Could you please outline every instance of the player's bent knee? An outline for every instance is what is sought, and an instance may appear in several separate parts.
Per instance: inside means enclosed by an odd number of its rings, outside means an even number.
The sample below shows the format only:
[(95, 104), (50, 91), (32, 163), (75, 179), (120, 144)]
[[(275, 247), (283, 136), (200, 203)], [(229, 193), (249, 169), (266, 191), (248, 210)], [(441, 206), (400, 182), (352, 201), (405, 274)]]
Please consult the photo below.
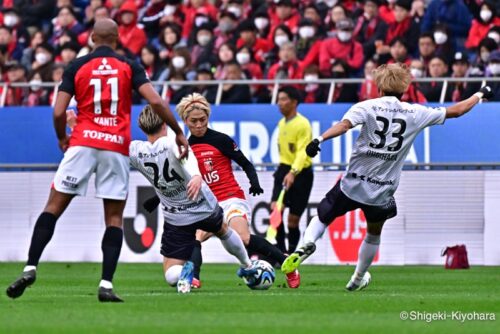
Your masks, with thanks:
[(218, 232), (214, 233), (216, 236), (216, 237), (220, 238), (224, 236), (228, 233), (229, 227), (228, 228), (227, 224), (222, 224), (220, 230)]
[(381, 221), (383, 222), (367, 222), (367, 232), (372, 235), (381, 235), (381, 234), (385, 221)]
[(245, 231), (243, 232), (238, 232), (239, 235), (242, 241), (245, 246), (249, 244), (250, 239), (250, 235), (249, 231)]
[(323, 224), (328, 225), (335, 217), (334, 218), (333, 207), (333, 203), (328, 200), (327, 198), (323, 198), (320, 203), (317, 210), (319, 219)]
[(173, 265), (166, 270), (165, 275), (165, 279), (167, 283), (171, 286), (176, 286), (180, 276), (182, 269), (183, 265)]

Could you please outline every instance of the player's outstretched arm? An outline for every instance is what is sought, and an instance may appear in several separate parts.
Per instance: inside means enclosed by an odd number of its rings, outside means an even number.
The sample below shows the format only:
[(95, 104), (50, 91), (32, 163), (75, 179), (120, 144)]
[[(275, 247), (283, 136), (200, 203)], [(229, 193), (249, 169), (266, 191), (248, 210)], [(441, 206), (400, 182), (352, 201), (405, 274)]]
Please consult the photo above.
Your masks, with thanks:
[(470, 111), (473, 107), (483, 99), (488, 99), (493, 97), (493, 93), (492, 89), (488, 86), (484, 86), (476, 93), (467, 99), (459, 102), (456, 104), (447, 108), (446, 109), (446, 118), (454, 118), (459, 117)]
[(324, 132), (322, 135), (314, 139), (307, 145), (306, 150), (307, 155), (311, 157), (315, 157), (320, 150), (320, 144), (325, 140), (337, 137), (345, 133), (352, 128), (352, 123), (348, 120), (345, 119), (338, 123), (337, 123)]
[(176, 142), (179, 148), (180, 155), (179, 159), (187, 157), (188, 153), (188, 142), (184, 135), (182, 130), (179, 125), (177, 121), (174, 117), (170, 109), (168, 104), (160, 97), (154, 88), (151, 83), (148, 82), (140, 86), (138, 90), (141, 95), (146, 99), (151, 106), (153, 110), (176, 134)]
[(235, 149), (236, 145), (233, 140), (229, 140), (221, 148), (224, 155), (228, 156), (232, 160), (236, 162), (243, 170), (247, 176), (249, 180), (250, 184), (249, 193), (254, 196), (264, 193), (264, 191), (261, 187), (259, 181), (255, 167), (241, 151), (240, 149)]
[(68, 147), (69, 138), (66, 133), (66, 110), (71, 100), (72, 96), (68, 93), (63, 91), (59, 91), (56, 100), (54, 108), (54, 115), (53, 113), (54, 121), (54, 125), (59, 144), (60, 149), (64, 152)]

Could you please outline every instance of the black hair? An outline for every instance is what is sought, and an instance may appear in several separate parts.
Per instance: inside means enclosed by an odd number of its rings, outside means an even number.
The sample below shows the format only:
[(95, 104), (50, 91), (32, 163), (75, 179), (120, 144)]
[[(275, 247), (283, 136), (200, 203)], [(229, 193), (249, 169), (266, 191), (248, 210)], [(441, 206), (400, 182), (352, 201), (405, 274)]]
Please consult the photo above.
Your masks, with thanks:
[(420, 34), (418, 39), (421, 40), (419, 39), (426, 38), (430, 38), (434, 44), (436, 44), (434, 38), (433, 33), (431, 32), (425, 32)]
[(166, 46), (164, 35), (167, 28), (170, 28), (176, 36), (177, 40), (176, 44), (179, 43), (182, 37), (182, 29), (177, 23), (173, 22), (170, 22), (164, 26), (161, 30), (159, 34), (159, 43), (164, 46)]
[(278, 91), (278, 93), (284, 92), (283, 93), (287, 94), (290, 99), (298, 101), (297, 102), (297, 106), (301, 101), (301, 95), (299, 91), (296, 87), (292, 86), (282, 86)]
[(279, 29), (285, 32), (287, 36), (289, 41), (292, 42), (293, 40), (293, 34), (289, 27), (283, 24), (279, 24), (275, 29), (273, 33), (273, 40), (276, 35), (276, 31)]
[(390, 42), (389, 46), (391, 47), (398, 43), (402, 44), (405, 48), (406, 50), (410, 49), (408, 48), (408, 44), (407, 42), (404, 38), (400, 37), (394, 37)]
[(482, 39), (479, 44), (478, 47), (478, 51), (480, 51), (481, 47), (485, 47), (487, 49), (491, 52), (497, 49), (498, 47), (498, 45), (494, 39), (487, 37), (483, 39)]

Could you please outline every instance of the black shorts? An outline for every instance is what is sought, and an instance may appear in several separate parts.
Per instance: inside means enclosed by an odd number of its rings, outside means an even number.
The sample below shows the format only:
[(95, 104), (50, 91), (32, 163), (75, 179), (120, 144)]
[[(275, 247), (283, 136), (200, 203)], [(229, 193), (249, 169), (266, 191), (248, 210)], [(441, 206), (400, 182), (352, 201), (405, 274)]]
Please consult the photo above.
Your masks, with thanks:
[[(285, 206), (289, 208), (289, 213), (300, 217), (305, 210), (308, 204), (314, 178), (313, 174), (312, 167), (308, 167), (303, 169), (295, 178), (295, 180), (291, 188), (287, 190), (284, 200)], [(271, 201), (276, 201), (283, 187), (283, 180), (292, 167), (281, 163), (273, 175), (274, 179), (274, 184), (272, 197)]]
[(222, 228), (223, 218), (223, 209), (218, 205), (212, 215), (205, 219), (196, 223), (184, 226), (177, 226), (164, 222), (164, 228), (161, 243), (161, 253), (164, 257), (185, 260), (190, 260), (194, 248), (196, 237), (196, 231), (199, 229), (207, 232), (216, 233)]
[(361, 208), (368, 222), (380, 222), (395, 217), (397, 214), (397, 206), (394, 197), (391, 197), (390, 201), (386, 204), (381, 206), (371, 206), (352, 200), (343, 193), (340, 186), (340, 179), (333, 188), (327, 193), (318, 206), (318, 214), (319, 218), (324, 224), (328, 225), (336, 218), (343, 215), (348, 212), (356, 209)]

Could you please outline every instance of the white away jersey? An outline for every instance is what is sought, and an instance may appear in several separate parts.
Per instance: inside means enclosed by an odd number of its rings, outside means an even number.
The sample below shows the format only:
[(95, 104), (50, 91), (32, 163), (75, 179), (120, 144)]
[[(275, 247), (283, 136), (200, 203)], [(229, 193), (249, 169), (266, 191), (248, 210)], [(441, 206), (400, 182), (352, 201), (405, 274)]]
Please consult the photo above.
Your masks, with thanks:
[[(192, 176), (197, 175), (201, 175), (199, 171), (196, 159), (192, 151), (190, 150), (188, 159), (181, 162), (176, 156), (178, 149), (173, 136), (166, 136), (160, 138), (153, 143), (146, 141), (132, 141), (130, 145), (130, 157), (131, 165), (140, 171), (149, 181), (154, 186), (155, 190), (161, 201), (163, 214), (166, 222), (172, 225), (181, 226), (189, 225), (203, 220), (211, 215), (218, 205), (217, 200), (207, 185), (203, 182), (198, 198), (194, 201), (188, 198), (187, 193), (187, 185)], [(190, 175), (189, 170), (194, 170), (193, 175)]]
[(362, 125), (359, 136), (353, 148), (346, 176), (341, 180), (341, 189), (351, 199), (369, 205), (383, 205), (389, 202), (398, 186), (403, 165), (414, 140), (420, 131), (427, 126), (444, 123), (446, 116), (446, 111), (445, 107), (433, 108), (399, 101), (396, 97), (387, 96), (358, 103), (351, 107), (344, 116), (343, 119), (349, 120), (353, 126)]

